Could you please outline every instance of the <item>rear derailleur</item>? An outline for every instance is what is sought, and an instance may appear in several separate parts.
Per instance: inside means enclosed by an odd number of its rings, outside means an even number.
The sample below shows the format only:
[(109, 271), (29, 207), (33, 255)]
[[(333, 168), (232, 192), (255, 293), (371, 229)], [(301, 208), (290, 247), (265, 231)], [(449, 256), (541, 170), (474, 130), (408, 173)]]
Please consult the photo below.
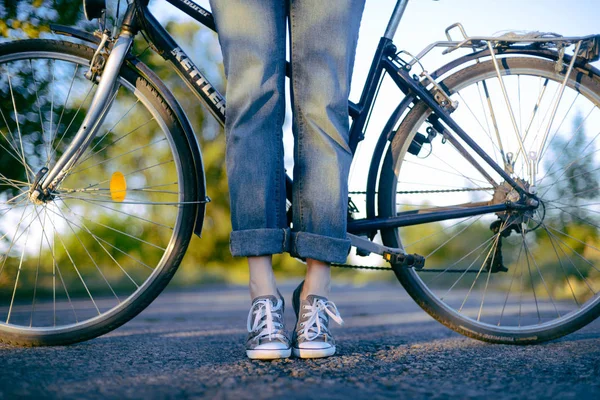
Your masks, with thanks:
[(492, 273), (502, 272), (506, 272), (509, 270), (503, 265), (502, 245), (503, 239), (509, 237), (513, 231), (518, 234), (522, 234), (522, 226), (518, 218), (511, 216), (507, 218), (500, 217), (490, 225), (490, 229), (495, 235), (499, 235), (496, 240), (497, 240), (493, 253), (491, 257), (488, 256), (485, 263), (485, 270)]

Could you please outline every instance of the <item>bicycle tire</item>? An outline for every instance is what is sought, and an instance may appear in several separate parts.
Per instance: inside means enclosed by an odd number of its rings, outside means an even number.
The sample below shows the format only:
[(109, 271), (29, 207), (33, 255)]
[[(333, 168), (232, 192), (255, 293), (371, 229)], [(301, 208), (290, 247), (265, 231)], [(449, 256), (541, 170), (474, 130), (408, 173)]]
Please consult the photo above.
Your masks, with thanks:
[[(131, 64), (127, 64), (122, 67), (119, 76), (119, 84), (125, 94), (116, 96), (115, 102), (122, 98), (126, 101), (135, 101), (128, 113), (121, 117), (116, 124), (120, 124), (128, 115), (132, 115), (131, 120), (149, 115), (148, 120), (144, 120), (144, 128), (136, 128), (137, 132), (116, 137), (116, 130), (114, 126), (105, 132), (108, 139), (115, 138), (115, 142), (103, 143), (106, 148), (112, 146), (111, 151), (117, 152), (114, 148), (130, 149), (132, 144), (141, 143), (145, 140), (149, 142), (129, 152), (135, 151), (139, 152), (136, 156), (123, 152), (114, 156), (102, 147), (95, 152), (105, 151), (107, 155), (97, 156), (93, 149), (88, 157), (89, 163), (96, 162), (90, 166), (85, 163), (87, 159), (83, 157), (75, 168), (79, 167), (87, 172), (83, 176), (94, 176), (95, 169), (102, 168), (102, 173), (106, 172), (103, 165), (114, 159), (128, 159), (130, 164), (139, 167), (136, 171), (132, 166), (130, 172), (125, 171), (121, 178), (113, 174), (111, 178), (97, 187), (106, 186), (104, 195), (108, 200), (102, 198), (92, 199), (92, 195), (84, 191), (58, 191), (53, 203), (58, 203), (57, 198), (63, 202), (62, 212), (59, 206), (55, 206), (57, 211), (46, 211), (42, 220), (41, 213), (36, 212), (39, 225), (45, 225), (48, 217), (54, 230), (51, 243), (44, 230), (39, 240), (38, 268), (35, 278), (35, 288), (33, 292), (33, 300), (29, 297), (31, 304), (26, 304), (31, 310), (31, 321), (29, 326), (9, 322), (8, 318), (0, 324), (0, 342), (27, 346), (50, 345), (63, 345), (87, 340), (106, 333), (124, 324), (143, 310), (153, 301), (169, 282), (176, 271), (185, 253), (191, 238), (198, 206), (196, 200), (198, 188), (194, 169), (189, 167), (193, 164), (192, 154), (180, 123), (176, 119), (174, 111), (168, 106), (164, 96), (141, 74)], [(64, 41), (46, 40), (24, 40), (0, 45), (0, 69), (4, 66), (4, 75), (9, 77), (11, 73), (17, 75), (18, 71), (11, 71), (10, 63), (17, 65), (24, 60), (29, 60), (33, 82), (31, 86), (15, 86), (14, 90), (28, 91), (30, 87), (36, 85), (37, 102), (40, 102), (38, 89), (42, 92), (41, 97), (52, 97), (52, 108), (48, 109), (41, 106), (37, 109), (40, 115), (40, 122), (42, 133), (46, 122), (41, 114), (58, 114), (54, 108), (59, 106), (54, 104), (55, 92), (60, 96), (60, 90), (54, 90), (49, 81), (53, 84), (60, 79), (60, 75), (73, 64), (74, 71), (72, 81), (84, 82), (84, 78), (79, 78), (79, 66), (84, 70), (89, 64), (95, 50), (87, 46)], [(100, 280), (89, 272), (88, 279), (89, 289), (83, 277), (87, 273), (80, 264), (81, 272), (77, 268), (73, 258), (77, 260), (76, 255), (70, 254), (65, 243), (70, 244), (68, 236), (63, 240), (60, 236), (66, 233), (68, 227), (73, 234), (71, 240), (76, 244), (75, 236), (91, 260), (100, 255), (111, 258), (121, 269), (121, 275), (117, 276), (118, 268), (111, 266), (112, 270), (107, 270), (107, 265), (98, 266), (94, 260), (90, 261), (94, 265), (116, 298), (108, 300), (99, 299), (97, 305), (92, 296), (92, 283)], [(65, 251), (74, 267), (73, 275), (77, 273), (97, 311), (97, 315), (82, 319), (81, 315), (88, 316), (89, 301), (79, 309), (81, 320), (78, 320), (76, 310), (80, 300), (74, 298), (72, 302), (63, 279), (67, 269), (60, 273), (59, 261), (58, 237)], [(40, 310), (44, 311), (44, 307), (48, 308), (47, 313), (51, 307), (46, 305), (36, 298), (36, 294), (41, 297), (44, 292), (41, 286), (41, 279), (43, 271), (40, 267), (44, 240), (51, 249), (54, 279), (54, 323), (42, 326), (34, 324), (34, 317), (38, 318), (40, 324), (49, 319), (50, 315), (39, 316)], [(115, 183), (116, 187), (123, 187), (121, 181), (126, 182), (130, 179), (137, 179), (138, 183), (149, 177), (151, 173), (156, 176), (174, 175), (177, 180), (174, 184), (163, 184), (164, 190), (151, 190), (149, 185), (134, 189), (129, 187), (131, 182), (127, 183), (127, 189), (118, 189), (108, 188), (108, 183)], [(146, 272), (132, 271), (124, 260), (135, 259), (145, 265), (144, 262), (127, 253), (127, 247), (118, 248), (118, 240), (129, 245), (133, 242), (138, 243), (139, 257), (158, 262), (154, 268)], [(157, 169), (160, 165), (147, 166), (138, 164), (144, 159), (144, 152), (152, 151), (151, 156), (170, 155), (173, 161), (165, 161), (164, 173)], [(172, 233), (162, 233), (168, 229), (152, 225), (148, 222), (158, 223), (163, 219), (151, 220), (151, 216), (158, 215), (159, 211), (154, 210), (167, 210), (164, 215), (172, 216), (173, 227), (164, 225), (171, 228)], [(52, 60), (52, 79), (47, 78), (48, 89), (42, 85), (38, 74), (43, 75), (43, 71), (35, 63), (43, 60)], [(22, 281), (17, 280), (6, 284), (7, 275), (5, 271), (5, 285), (0, 278), (0, 293), (7, 294), (8, 288), (12, 291), (16, 292), (22, 288)], [(87, 227), (93, 222), (103, 226), (111, 232), (112, 236), (119, 237), (113, 240), (117, 245), (111, 244), (111, 239), (98, 236), (99, 230)], [(61, 305), (57, 311), (57, 288), (59, 279), (56, 275), (60, 276), (68, 301)], [(87, 213), (85, 218), (76, 212), (85, 213), (88, 202), (97, 208), (96, 214)], [(129, 196), (136, 189), (134, 201), (128, 202), (119, 197), (123, 191)], [(68, 308), (67, 303), (72, 309), (76, 322), (71, 321), (70, 312), (61, 314), (61, 307)], [(48, 147), (52, 147), (56, 142), (57, 137), (52, 137), (53, 128), (50, 122), (50, 140), (44, 139), (49, 143)], [(8, 314), (10, 319), (14, 301), (16, 310), (19, 305), (13, 293)], [(71, 91), (70, 88), (64, 101), (63, 114), (69, 115), (70, 109), (65, 112)], [(167, 195), (174, 196), (172, 202), (160, 202), (155, 200)], [(58, 220), (61, 214), (65, 220), (57, 229), (51, 218)], [(90, 247), (94, 258), (90, 254), (83, 240), (92, 240), (94, 247)], [(69, 199), (68, 195), (63, 193), (83, 193), (83, 200), (74, 197)], [(133, 283), (127, 282), (127, 289), (121, 289), (121, 282), (125, 280), (125, 274)], [(18, 127), (20, 121), (27, 122), (15, 110), (17, 117), (13, 118)], [(144, 250), (149, 247), (141, 242), (151, 244), (163, 250)], [(129, 228), (141, 230), (140, 235), (127, 233)], [(113, 207), (120, 207), (107, 212), (102, 210), (107, 207), (104, 203), (108, 203)], [(75, 182), (85, 179), (76, 174), (77, 170), (70, 173), (80, 178), (71, 178)], [(21, 255), (21, 264), (25, 265), (24, 258), (27, 239)], [(155, 244), (141, 238), (153, 237), (157, 238)], [(154, 145), (153, 137), (160, 138), (160, 145)], [(144, 219), (139, 214), (149, 210), (148, 216)], [(5, 261), (10, 259), (9, 255), (12, 244), (5, 256)], [(14, 104), (19, 95), (12, 92)], [(5, 312), (8, 307), (6, 302), (0, 311)], [(57, 134), (61, 126), (60, 121), (56, 125)], [(18, 313), (13, 311), (13, 318), (18, 319)], [(103, 216), (104, 220), (99, 217), (93, 221), (94, 215)], [(4, 147), (10, 147), (7, 141), (3, 141)], [(98, 293), (104, 293), (107, 289), (98, 289)], [(60, 141), (55, 147), (58, 155)], [(4, 169), (3, 174), (8, 177), (8, 170)], [(21, 84), (22, 82), (13, 78), (13, 82)], [(125, 226), (122, 232), (115, 228)], [(77, 201), (86, 202), (82, 207)], [(72, 122), (76, 120), (77, 114), (75, 112)], [(118, 109), (122, 104), (120, 103), (113, 108)], [(110, 285), (117, 281), (116, 288)], [(5, 120), (6, 128), (11, 124)], [(32, 216), (30, 226), (36, 218)], [(67, 127), (63, 134), (63, 138), (68, 131)], [(130, 221), (140, 222), (137, 226)], [(51, 212), (56, 215), (47, 217)], [(23, 267), (23, 276), (27, 273)], [(167, 191), (168, 188), (177, 188), (172, 190)], [(127, 211), (126, 207), (130, 207), (131, 211)], [(117, 222), (111, 226), (112, 220)], [(24, 235), (24, 231), (16, 240)], [(98, 162), (97, 157), (103, 157)], [(18, 236), (15, 232), (13, 239)], [(75, 85), (71, 81), (71, 88)], [(85, 104), (85, 97), (81, 104)], [(70, 212), (67, 219), (66, 212)], [(16, 232), (20, 231), (17, 225)], [(129, 289), (132, 284), (136, 286)], [(62, 325), (56, 323), (57, 319)], [(37, 210), (37, 205), (32, 207)], [(90, 266), (90, 271), (95, 272)], [(49, 204), (46, 208), (52, 208)], [(74, 278), (70, 282), (76, 282)], [(66, 178), (64, 183), (70, 179)], [(71, 205), (67, 206), (69, 200)], [(37, 110), (32, 106), (33, 111)]]
[[(555, 339), (573, 332), (587, 325), (600, 315), (600, 297), (597, 292), (598, 284), (598, 275), (592, 275), (596, 279), (589, 285), (591, 291), (596, 293), (586, 295), (586, 301), (581, 303), (578, 309), (572, 310), (561, 316), (557, 308), (562, 308), (563, 299), (556, 298), (557, 307), (552, 293), (556, 293), (554, 288), (550, 289), (546, 286), (549, 297), (558, 315), (553, 320), (543, 321), (547, 316), (542, 317), (536, 295), (536, 286), (531, 277), (531, 286), (537, 309), (537, 321), (528, 325), (521, 325), (521, 313), (524, 308), (519, 302), (518, 313), (518, 323), (512, 322), (515, 326), (501, 326), (501, 323), (491, 319), (484, 321), (485, 317), (482, 313), (485, 298), (491, 276), (497, 277), (492, 272), (503, 273), (494, 270), (493, 264), (497, 245), (492, 243), (488, 252), (481, 264), (477, 276), (483, 271), (488, 278), (479, 309), (476, 317), (474, 312), (470, 315), (465, 315), (469, 311), (462, 311), (467, 303), (467, 298), (476, 286), (481, 287), (483, 283), (476, 283), (476, 277), (460, 307), (458, 307), (459, 302), (449, 305), (452, 300), (449, 293), (455, 286), (451, 287), (445, 292), (438, 288), (439, 282), (433, 282), (433, 278), (427, 283), (428, 278), (425, 272), (419, 272), (409, 268), (395, 270), (397, 278), (412, 298), (429, 314), (444, 325), (457, 332), (469, 337), (488, 342), (507, 344), (533, 344)], [(447, 162), (446, 170), (434, 171), (439, 177), (435, 178), (439, 184), (437, 188), (428, 186), (425, 182), (410, 183), (405, 181), (398, 183), (408, 175), (403, 175), (402, 168), (406, 165), (405, 170), (411, 169), (410, 164), (405, 160), (415, 160), (409, 157), (414, 157), (409, 151), (411, 144), (413, 153), (416, 145), (418, 149), (417, 155), (423, 155), (423, 160), (431, 159), (428, 161), (418, 160), (420, 171), (428, 171), (434, 165), (442, 165), (441, 161), (435, 161), (426, 155), (428, 150), (423, 154), (419, 153), (423, 147), (429, 148), (429, 143), (421, 141), (427, 134), (421, 129), (426, 127), (426, 118), (431, 112), (423, 102), (417, 101), (399, 125), (394, 126), (392, 132), (387, 133), (394, 137), (389, 145), (383, 161), (379, 177), (378, 196), (378, 215), (383, 218), (397, 215), (401, 206), (416, 212), (422, 207), (422, 212), (437, 206), (445, 206), (441, 196), (452, 197), (450, 186), (455, 178), (446, 178), (451, 174), (460, 175), (464, 169), (453, 171), (452, 168), (458, 168), (455, 163)], [(524, 250), (527, 266), (536, 262), (532, 252), (531, 261), (527, 252), (529, 248), (535, 250), (528, 242), (527, 235), (532, 232), (540, 237), (546, 230), (550, 242), (554, 248), (559, 265), (555, 265), (556, 269), (562, 268), (568, 285), (573, 293), (574, 303), (578, 302), (575, 292), (571, 286), (573, 281), (560, 260), (560, 254), (564, 254), (565, 258), (569, 258), (566, 245), (563, 245), (558, 233), (549, 230), (555, 228), (546, 228), (546, 215), (546, 207), (550, 210), (551, 202), (544, 203), (544, 217), (538, 217), (539, 221), (532, 217), (527, 221), (538, 221), (543, 228), (541, 233), (534, 227), (525, 234), (521, 234), (523, 240), (517, 257), (512, 254), (513, 264), (504, 263), (508, 266), (508, 274), (512, 273), (513, 277), (509, 286), (504, 278), (504, 282), (496, 287), (508, 287), (505, 301), (504, 296), (499, 300), (504, 300), (504, 305), (500, 314), (500, 322), (506, 316), (505, 311), (509, 298), (516, 303), (516, 293), (512, 292), (518, 269), (520, 269), (520, 302), (523, 298), (523, 287), (524, 263), (520, 257)], [(500, 57), (499, 67), (503, 80), (517, 79), (518, 85), (518, 91), (507, 90), (508, 95), (518, 93), (520, 106), (521, 92), (521, 79), (532, 77), (540, 78), (541, 83), (560, 82), (564, 77), (566, 66), (562, 68), (560, 72), (556, 72), (556, 63), (541, 58), (512, 56), (504, 58)], [(458, 99), (462, 96), (461, 92), (477, 83), (479, 93), (486, 92), (488, 88), (483, 91), (479, 84), (483, 81), (497, 79), (497, 73), (493, 63), (489, 58), (485, 60), (480, 60), (473, 64), (472, 63), (445, 77), (440, 84), (453, 99)], [(592, 105), (592, 111), (597, 114), (600, 103), (600, 77), (590, 68), (576, 68), (571, 75), (566, 87), (575, 93), (573, 104), (581, 97), (587, 99)], [(401, 247), (406, 244), (402, 239), (409, 228), (381, 230), (381, 236), (384, 244), (393, 247)], [(429, 246), (427, 251), (433, 251), (426, 256), (435, 255), (446, 240), (448, 244), (468, 229), (474, 230), (475, 222), (472, 222), (472, 227), (468, 226), (461, 232), (453, 226), (438, 226), (453, 232), (460, 232), (455, 236), (449, 239), (438, 239), (434, 245)], [(399, 205), (411, 190), (422, 193), (429, 205)], [(454, 260), (448, 260), (441, 256), (442, 260), (433, 261), (434, 267), (438, 264), (442, 266), (436, 276), (440, 276), (450, 270), (454, 264), (449, 264)], [(448, 144), (438, 143), (434, 137), (431, 146), (431, 154), (439, 158), (438, 154), (445, 154), (442, 152), (434, 153)], [(485, 121), (492, 122), (493, 106), (486, 110), (485, 98), (481, 104), (486, 116)], [(562, 155), (553, 155), (557, 158), (554, 162), (562, 165)], [(468, 272), (467, 267), (457, 271), (464, 277)], [(537, 271), (544, 281), (543, 276), (544, 264)], [(477, 187), (469, 182), (464, 184), (466, 189)], [(433, 194), (431, 189), (441, 189), (440, 194)], [(473, 175), (464, 176), (456, 179), (471, 179)], [(566, 112), (561, 124), (570, 113), (571, 107)], [(465, 250), (461, 255), (465, 257), (472, 257)], [(424, 235), (419, 240), (424, 241), (430, 237)], [(488, 128), (492, 138), (493, 143), (493, 128)], [(564, 146), (571, 151), (570, 141)], [(558, 181), (550, 185), (546, 192), (550, 191), (552, 186), (557, 184)], [(496, 243), (502, 240), (498, 232)], [(482, 121), (481, 131), (485, 131), (485, 125)], [(541, 155), (545, 156), (549, 151), (542, 151)], [(430, 261), (429, 257), (426, 261), (426, 270)], [(459, 280), (449, 280), (456, 285)], [(554, 173), (551, 166), (547, 173)], [(419, 130), (421, 130), (421, 137), (416, 136)], [(465, 109), (464, 105), (458, 104), (459, 108)], [(512, 233), (510, 227), (508, 232), (509, 238)], [(470, 248), (475, 246), (464, 245), (465, 248)], [(509, 103), (510, 107), (514, 107), (515, 103)], [(577, 267), (573, 262), (573, 267), (576, 271)], [(408, 252), (415, 252), (414, 247)], [(532, 119), (538, 118), (534, 113)], [(498, 257), (501, 265), (503, 259)], [(537, 96), (543, 91), (539, 89)], [(492, 214), (493, 218), (497, 218), (496, 214)], [(583, 280), (587, 282), (587, 274)], [(517, 313), (515, 305), (513, 313)], [(459, 265), (463, 262), (458, 258)], [(563, 128), (559, 126), (556, 132)], [(547, 193), (541, 193), (542, 198)], [(467, 290), (467, 284), (462, 292)], [(432, 237), (439, 234), (434, 232)], [(567, 165), (566, 170), (572, 168)], [(425, 246), (420, 243), (416, 246)], [(575, 133), (580, 132), (580, 127)], [(448, 296), (448, 301), (443, 297)], [(463, 116), (468, 113), (465, 110)], [(521, 110), (518, 117), (521, 118)], [(547, 168), (546, 164), (541, 168)], [(415, 190), (418, 186), (421, 190)], [(537, 243), (543, 243), (540, 239)], [(556, 98), (561, 99), (557, 94)], [(522, 129), (522, 125), (517, 128)], [(551, 125), (552, 129), (556, 125)], [(520, 223), (524, 223), (524, 218)], [(491, 264), (487, 264), (490, 259)], [(523, 315), (523, 320), (527, 319)], [(473, 121), (472, 126), (476, 125)], [(428, 239), (433, 242), (436, 240)], [(436, 248), (441, 243), (440, 247)]]

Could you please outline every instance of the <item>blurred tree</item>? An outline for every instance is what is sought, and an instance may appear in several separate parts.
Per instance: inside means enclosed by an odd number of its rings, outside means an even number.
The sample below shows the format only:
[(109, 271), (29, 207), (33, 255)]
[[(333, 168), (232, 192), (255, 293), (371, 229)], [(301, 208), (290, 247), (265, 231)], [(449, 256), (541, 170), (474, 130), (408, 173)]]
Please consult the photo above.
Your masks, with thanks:
[(0, 0), (0, 36), (4, 37), (21, 38), (37, 38), (43, 33), (50, 33), (49, 24), (54, 23), (66, 25), (75, 25), (83, 28), (90, 29), (90, 24), (83, 17), (81, 2), (75, 6), (77, 2), (72, 0), (35, 0), (31, 1), (13, 0)]
[(548, 159), (555, 160), (552, 165), (547, 165), (546, 169), (553, 175), (551, 180), (556, 182), (549, 190), (553, 199), (563, 199), (564, 203), (561, 217), (563, 224), (574, 219), (579, 223), (581, 219), (591, 218), (579, 204), (583, 200), (595, 199), (600, 193), (600, 179), (598, 172), (600, 168), (596, 164), (594, 157), (582, 156), (583, 152), (590, 155), (595, 153), (594, 143), (587, 138), (585, 127), (585, 119), (581, 112), (577, 112), (572, 121), (572, 134), (558, 137), (552, 142), (549, 151), (555, 156)]
[[(209, 195), (212, 201), (208, 204), (202, 238), (193, 238), (179, 271), (174, 278), (174, 284), (195, 284), (199, 282), (216, 280), (244, 283), (249, 279), (245, 260), (232, 258), (229, 251), (230, 218), (228, 189), (225, 167), (225, 138), (220, 126), (163, 58), (151, 50), (140, 34), (134, 43), (133, 53), (152, 68), (173, 92), (185, 110), (195, 131), (201, 145)], [(65, 116), (60, 120), (63, 109), (59, 103), (54, 105), (53, 119), (49, 118), (50, 112), (48, 107), (40, 112), (33, 105), (39, 100), (35, 97), (50, 91), (39, 81), (37, 91), (32, 87), (10, 93), (11, 87), (7, 74), (0, 74), (0, 107), (6, 120), (0, 123), (9, 127), (16, 127), (18, 119), (23, 135), (25, 154), (28, 160), (34, 159), (45, 160), (44, 133), (41, 127), (50, 120), (54, 120), (54, 132), (66, 131), (68, 121), (74, 121), (69, 133), (74, 133), (85, 115), (86, 104), (80, 113), (72, 105), (64, 108)], [(67, 40), (74, 38), (58, 37), (50, 33), (49, 24), (54, 23), (77, 27), (87, 31), (97, 29), (97, 21), (87, 22), (83, 15), (81, 2), (74, 0), (0, 0), (0, 41), (40, 37)], [(224, 92), (225, 82), (219, 46), (215, 33), (188, 19), (167, 21), (165, 27), (217, 88)], [(285, 255), (274, 257), (275, 270), (279, 277), (298, 276), (304, 272), (297, 261)], [(0, 167), (2, 171), (12, 171), (11, 179), (26, 180), (25, 171), (20, 162), (5, 151), (0, 151)], [(93, 250), (99, 264), (111, 264), (110, 255), (114, 257), (122, 255), (104, 251), (96, 242), (87, 238), (86, 246)], [(107, 20), (113, 21), (116, 14), (117, 1), (108, 1)], [(133, 254), (141, 254), (140, 244), (129, 240), (126, 244), (127, 251)], [(33, 69), (25, 65), (13, 78), (18, 79), (20, 74), (30, 81)], [(337, 274), (351, 279), (361, 273), (342, 269)], [(74, 258), (94, 267), (85, 260), (90, 257), (80, 250), (81, 254), (70, 254)], [(0, 196), (9, 196), (11, 189), (5, 185), (0, 188)], [(78, 240), (74, 237), (65, 237), (65, 242), (77, 244)], [(120, 229), (128, 230), (128, 221), (120, 221)], [(127, 2), (121, 1), (121, 16)], [(24, 116), (22, 110), (33, 110)], [(153, 233), (144, 231), (145, 238)], [(10, 112), (16, 107), (19, 113)], [(64, 141), (68, 145), (68, 135)], [(122, 126), (123, 132), (128, 127)]]

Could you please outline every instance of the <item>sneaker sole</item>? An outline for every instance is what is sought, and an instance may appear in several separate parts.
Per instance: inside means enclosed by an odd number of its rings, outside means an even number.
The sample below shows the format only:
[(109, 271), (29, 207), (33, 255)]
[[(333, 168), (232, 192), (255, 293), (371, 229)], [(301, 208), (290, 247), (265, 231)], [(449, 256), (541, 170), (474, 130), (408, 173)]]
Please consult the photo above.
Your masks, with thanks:
[(295, 357), (302, 358), (321, 358), (328, 357), (334, 355), (336, 351), (336, 347), (332, 346), (324, 349), (305, 349), (293, 348), (293, 353)]
[(278, 350), (274, 349), (271, 350), (267, 349), (262, 349), (260, 350), (246, 350), (247, 357), (251, 359), (267, 360), (283, 358), (287, 358), (291, 356), (291, 349)]

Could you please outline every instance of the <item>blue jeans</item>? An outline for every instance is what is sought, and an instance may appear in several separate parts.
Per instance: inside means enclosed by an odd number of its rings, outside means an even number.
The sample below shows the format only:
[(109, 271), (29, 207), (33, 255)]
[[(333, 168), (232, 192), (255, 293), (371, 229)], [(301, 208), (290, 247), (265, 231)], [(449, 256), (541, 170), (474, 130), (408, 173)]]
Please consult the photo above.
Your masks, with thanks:
[[(230, 192), (232, 231), (230, 238), (230, 249), (233, 256), (258, 256), (285, 252), (304, 259), (310, 258), (326, 262), (345, 262), (351, 245), (346, 235), (348, 196), (348, 177), (352, 154), (348, 144), (349, 136), (348, 98), (359, 27), (365, 0), (211, 0), (223, 56), (227, 85), (226, 135), (227, 139), (226, 161)], [(291, 81), (294, 145), (293, 194), (293, 222), (291, 231), (287, 223), (284, 160), (282, 130), (285, 112), (286, 24), (289, 20), (292, 77)]]

